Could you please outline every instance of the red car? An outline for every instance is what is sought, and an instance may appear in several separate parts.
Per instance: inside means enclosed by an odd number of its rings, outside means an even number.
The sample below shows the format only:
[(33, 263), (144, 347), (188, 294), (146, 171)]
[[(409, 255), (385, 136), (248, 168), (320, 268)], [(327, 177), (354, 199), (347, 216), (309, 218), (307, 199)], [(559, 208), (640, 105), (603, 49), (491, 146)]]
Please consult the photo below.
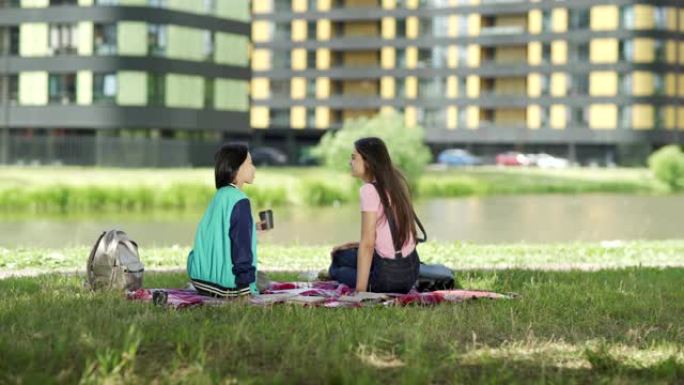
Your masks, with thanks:
[(511, 152), (501, 153), (496, 156), (496, 164), (502, 166), (529, 166), (531, 162), (529, 158), (524, 154), (517, 152)]

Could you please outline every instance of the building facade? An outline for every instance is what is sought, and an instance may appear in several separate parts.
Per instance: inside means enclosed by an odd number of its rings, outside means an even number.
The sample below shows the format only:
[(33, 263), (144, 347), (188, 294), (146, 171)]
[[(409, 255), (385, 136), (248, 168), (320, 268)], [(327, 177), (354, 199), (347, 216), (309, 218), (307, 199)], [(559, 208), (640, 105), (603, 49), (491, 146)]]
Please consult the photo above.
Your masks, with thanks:
[(217, 144), (226, 137), (249, 137), (250, 27), (250, 1), (244, 0), (0, 0), (0, 164), (34, 163), (89, 164), (125, 166), (181, 166), (210, 164)]
[(537, 0), (266, 0), (253, 2), (252, 38), (254, 42), (251, 121), (254, 128), (283, 128), (317, 132), (338, 128), (348, 119), (393, 110), (403, 115), (408, 125), (419, 124), (426, 129), (427, 141), (435, 149), (463, 145), (484, 156), (508, 149), (544, 151), (585, 161), (630, 163), (631, 158), (640, 161), (652, 148), (668, 143), (680, 143), (684, 137), (684, 72), (684, 4), (676, 0)]

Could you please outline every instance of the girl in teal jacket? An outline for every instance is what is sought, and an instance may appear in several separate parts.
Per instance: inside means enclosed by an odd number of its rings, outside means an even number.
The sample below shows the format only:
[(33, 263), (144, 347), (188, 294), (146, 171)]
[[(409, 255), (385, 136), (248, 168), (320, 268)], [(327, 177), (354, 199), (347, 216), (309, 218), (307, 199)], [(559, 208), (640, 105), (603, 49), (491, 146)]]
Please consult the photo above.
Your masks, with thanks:
[(201, 220), (197, 228), (193, 248), (188, 257), (187, 266), (188, 274), (194, 286), (200, 293), (217, 297), (234, 297), (258, 292), (256, 286), (257, 254), (256, 243), (256, 226), (252, 219), (250, 201), (242, 190), (243, 184), (250, 184), (254, 181), (255, 170), (247, 145), (232, 143), (222, 146), (215, 156), (215, 182), (217, 190)]

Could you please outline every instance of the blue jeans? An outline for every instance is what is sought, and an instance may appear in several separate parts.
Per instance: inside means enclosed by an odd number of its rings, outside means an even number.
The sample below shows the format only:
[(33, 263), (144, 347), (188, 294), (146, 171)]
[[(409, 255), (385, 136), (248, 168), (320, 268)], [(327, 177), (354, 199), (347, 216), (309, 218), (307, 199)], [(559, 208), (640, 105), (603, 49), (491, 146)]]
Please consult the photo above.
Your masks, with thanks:
[[(397, 259), (386, 259), (381, 257), (374, 251), (369, 278), (368, 291), (376, 292), (397, 293), (406, 293), (413, 288), (418, 278), (420, 260), (415, 249), (411, 254), (405, 257)], [(354, 248), (340, 251), (333, 254), (332, 262), (329, 271), (330, 277), (337, 281), (353, 288), (356, 286), (357, 272), (357, 261), (358, 249)]]

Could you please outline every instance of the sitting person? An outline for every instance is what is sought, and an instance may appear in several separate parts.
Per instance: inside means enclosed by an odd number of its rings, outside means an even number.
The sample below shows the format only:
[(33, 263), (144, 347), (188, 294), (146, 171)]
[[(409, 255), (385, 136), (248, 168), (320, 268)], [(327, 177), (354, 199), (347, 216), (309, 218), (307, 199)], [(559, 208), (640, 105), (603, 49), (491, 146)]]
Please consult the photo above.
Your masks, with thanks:
[(242, 190), (243, 184), (250, 184), (254, 181), (255, 170), (247, 145), (232, 142), (221, 147), (215, 157), (215, 178), (216, 192), (199, 223), (196, 231), (193, 249), (189, 254), (187, 262), (187, 271), (193, 285), (200, 293), (216, 297), (234, 297), (251, 294), (258, 294), (256, 282), (257, 261), (256, 234), (257, 225), (253, 222), (249, 200)]
[(384, 142), (378, 138), (364, 138), (355, 142), (355, 148), (351, 156), (351, 174), (365, 182), (360, 189), (360, 198), (362, 215), (361, 232), (361, 239), (359, 243), (353, 242), (335, 247), (331, 253), (332, 261), (329, 271), (330, 278), (355, 288), (357, 292), (371, 291), (376, 292), (406, 293), (414, 287), (418, 277), (420, 260), (416, 250), (416, 235), (415, 216), (407, 183), (401, 172), (394, 167)]

